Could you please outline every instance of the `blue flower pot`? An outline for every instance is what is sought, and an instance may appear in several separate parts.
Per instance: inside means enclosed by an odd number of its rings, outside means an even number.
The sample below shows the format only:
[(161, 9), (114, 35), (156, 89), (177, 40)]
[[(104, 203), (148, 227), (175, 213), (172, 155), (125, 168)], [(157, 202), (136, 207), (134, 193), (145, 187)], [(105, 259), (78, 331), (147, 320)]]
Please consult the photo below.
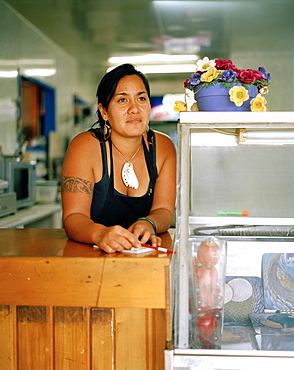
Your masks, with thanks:
[(226, 88), (219, 83), (217, 83), (205, 88), (202, 84), (196, 86), (194, 95), (199, 107), (199, 111), (250, 111), (250, 101), (257, 96), (258, 90), (256, 86), (249, 86), (248, 92), (249, 96), (248, 100), (243, 102), (242, 106), (237, 107), (234, 102), (230, 101), (229, 89)]

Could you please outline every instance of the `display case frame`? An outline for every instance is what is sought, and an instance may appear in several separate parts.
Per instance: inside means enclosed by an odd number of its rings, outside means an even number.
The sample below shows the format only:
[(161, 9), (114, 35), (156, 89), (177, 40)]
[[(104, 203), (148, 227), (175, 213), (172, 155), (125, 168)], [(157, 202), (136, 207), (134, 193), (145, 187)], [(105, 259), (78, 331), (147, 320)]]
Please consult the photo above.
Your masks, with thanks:
[[(181, 112), (178, 127), (178, 162), (176, 231), (174, 245), (175, 253), (172, 263), (172, 274), (173, 290), (171, 295), (173, 299), (174, 345), (173, 349), (165, 352), (165, 369), (175, 369), (214, 368), (216, 363), (219, 369), (247, 369), (254, 364), (265, 364), (269, 370), (281, 365), (286, 367), (293, 363), (294, 351), (280, 351), (226, 350), (190, 349), (189, 347), (189, 244), (195, 237), (192, 231), (195, 226), (229, 224), (237, 225), (244, 223), (244, 218), (236, 217), (232, 215), (228, 216), (208, 215), (201, 216), (192, 214), (191, 209), (191, 184), (192, 168), (191, 145), (193, 132), (207, 132), (214, 133), (218, 131), (227, 130), (235, 133), (234, 145), (242, 147), (249, 144), (242, 142), (244, 133), (253, 133), (253, 141), (248, 145), (283, 147), (289, 147), (294, 150), (294, 112)], [(257, 225), (294, 225), (294, 212), (286, 217), (271, 217), (259, 215), (249, 215), (246, 219), (247, 223)], [(294, 247), (294, 238), (273, 238), (273, 242), (278, 244), (285, 251)], [(257, 138), (260, 132), (265, 133), (262, 138)], [(293, 172), (294, 168), (291, 168), (291, 177)], [(242, 365), (239, 361), (242, 356)], [(250, 137), (244, 141), (252, 140)], [(264, 241), (260, 238), (258, 242)]]

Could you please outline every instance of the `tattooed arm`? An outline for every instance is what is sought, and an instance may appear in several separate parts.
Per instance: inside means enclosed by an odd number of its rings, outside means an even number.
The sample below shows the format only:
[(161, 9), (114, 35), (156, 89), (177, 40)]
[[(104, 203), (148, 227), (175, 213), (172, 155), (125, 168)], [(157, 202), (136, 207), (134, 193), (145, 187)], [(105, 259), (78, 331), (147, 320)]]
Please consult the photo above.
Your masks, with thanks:
[[(90, 133), (82, 133), (74, 138), (69, 145), (63, 164), (61, 179), (61, 189), (63, 213), (63, 224), (66, 232), (69, 237), (75, 240), (88, 243), (94, 243), (93, 238), (95, 238), (94, 234), (99, 232), (96, 225), (90, 220), (90, 209), (92, 198), (94, 182), (99, 181), (100, 174), (99, 169), (100, 158), (99, 145)], [(94, 162), (93, 157), (99, 158)], [(96, 172), (93, 168), (97, 167)], [(100, 225), (101, 229), (104, 226)]]
[(80, 178), (66, 176), (62, 176), (61, 181), (61, 191), (62, 193), (69, 192), (76, 193), (80, 192), (86, 195), (88, 195), (92, 196), (93, 192), (93, 187), (92, 183), (86, 180), (84, 180)]

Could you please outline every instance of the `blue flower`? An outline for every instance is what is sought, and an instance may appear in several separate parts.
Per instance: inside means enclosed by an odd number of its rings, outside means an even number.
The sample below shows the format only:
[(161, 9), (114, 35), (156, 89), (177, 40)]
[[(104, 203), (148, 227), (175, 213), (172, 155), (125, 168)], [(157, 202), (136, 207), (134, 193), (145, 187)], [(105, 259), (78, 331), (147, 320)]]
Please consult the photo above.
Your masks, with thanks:
[(192, 86), (190, 87), (198, 85), (201, 81), (200, 79), (201, 75), (200, 73), (194, 73), (196, 74), (192, 74), (190, 80), (188, 82), (189, 86)]
[(267, 72), (267, 70), (263, 67), (259, 67), (258, 70), (260, 71), (262, 78), (267, 80), (270, 81), (271, 81), (271, 74)]
[(231, 70), (225, 70), (224, 72), (223, 70), (221, 77), (219, 79), (220, 82), (233, 82), (237, 75), (237, 73), (235, 71)]

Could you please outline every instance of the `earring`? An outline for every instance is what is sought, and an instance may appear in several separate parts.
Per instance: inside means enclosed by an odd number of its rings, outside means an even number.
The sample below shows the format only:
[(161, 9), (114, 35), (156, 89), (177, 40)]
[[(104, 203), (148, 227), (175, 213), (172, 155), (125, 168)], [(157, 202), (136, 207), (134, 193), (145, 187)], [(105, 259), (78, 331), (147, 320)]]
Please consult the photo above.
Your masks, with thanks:
[(109, 121), (105, 121), (103, 128), (104, 141), (105, 140), (106, 142), (109, 138), (111, 133), (111, 127), (108, 122)]

